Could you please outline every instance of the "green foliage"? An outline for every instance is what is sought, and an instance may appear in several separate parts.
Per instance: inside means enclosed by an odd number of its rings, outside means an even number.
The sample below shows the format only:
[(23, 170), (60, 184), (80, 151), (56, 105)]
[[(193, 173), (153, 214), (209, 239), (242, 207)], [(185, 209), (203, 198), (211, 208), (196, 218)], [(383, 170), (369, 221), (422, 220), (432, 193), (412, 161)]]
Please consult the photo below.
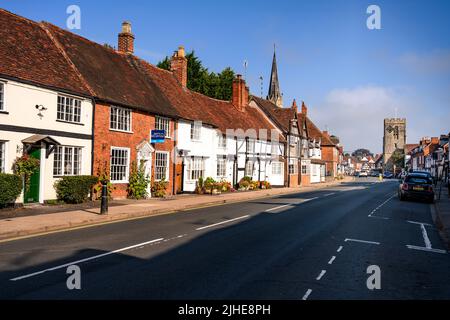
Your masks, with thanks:
[(395, 150), (391, 157), (392, 164), (394, 165), (398, 168), (403, 168), (405, 164), (405, 156), (404, 152), (398, 149), (396, 150)]
[(54, 185), (56, 192), (58, 200), (64, 201), (66, 203), (73, 203), (75, 204), (85, 202), (88, 198), (90, 192), (92, 188), (98, 181), (98, 177), (94, 176), (63, 176), (60, 180), (56, 181)]
[(169, 182), (164, 179), (163, 179), (159, 181), (154, 181), (152, 184), (151, 191), (152, 189), (152, 195), (155, 197), (163, 198), (166, 194), (166, 190), (169, 184)]
[(96, 176), (98, 177), (98, 181), (93, 187), (93, 193), (94, 199), (99, 199), (101, 198), (102, 188), (102, 181), (106, 181), (108, 197), (111, 198), (112, 191), (115, 189), (114, 185), (111, 183), (110, 178), (109, 167), (107, 161), (105, 161), (102, 166), (102, 162), (98, 161), (97, 162), (97, 169)]
[(265, 189), (271, 189), (271, 184), (267, 181), (262, 181), (261, 183), (261, 187)]
[[(196, 56), (194, 50), (185, 55), (188, 63), (187, 74), (188, 79), (187, 83), (187, 87), (192, 90), (210, 97), (222, 100), (230, 100), (232, 96), (232, 82), (235, 76), (234, 71), (229, 67), (226, 68), (219, 73), (210, 72), (203, 65), (200, 59)], [(166, 57), (156, 65), (159, 67), (166, 70), (170, 70), (170, 58)]]
[(33, 174), (34, 173), (39, 169), (40, 165), (40, 161), (37, 159), (33, 158), (28, 155), (23, 155), (23, 156), (16, 158), (16, 159), (13, 165), (14, 171), (15, 174), (21, 176), (24, 180), (24, 185), (25, 191), (28, 191), (30, 186), (30, 179)]
[(16, 175), (0, 173), (0, 208), (10, 204), (14, 203), (17, 198), (21, 193), (22, 189), (22, 180), (20, 176)]
[(204, 182), (204, 188), (207, 193), (211, 193), (216, 184), (216, 181), (211, 177), (207, 177)]
[(140, 163), (139, 168), (136, 163), (137, 162), (133, 162), (129, 180), (128, 190), (128, 197), (134, 199), (143, 199), (148, 196), (147, 189), (150, 182), (148, 175), (145, 175), (145, 170), (143, 161)]

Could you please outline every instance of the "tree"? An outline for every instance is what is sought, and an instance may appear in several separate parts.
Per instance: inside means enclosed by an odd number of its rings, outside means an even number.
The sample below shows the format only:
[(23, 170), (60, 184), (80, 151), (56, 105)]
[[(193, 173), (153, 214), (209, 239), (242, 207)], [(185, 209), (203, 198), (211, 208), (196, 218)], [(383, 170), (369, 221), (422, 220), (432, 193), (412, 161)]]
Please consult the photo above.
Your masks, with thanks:
[(405, 162), (405, 155), (403, 151), (398, 149), (396, 150), (395, 150), (390, 159), (390, 160), (395, 167), (398, 168), (404, 168)]
[(359, 160), (363, 158), (363, 157), (367, 157), (369, 156), (373, 157), (373, 154), (367, 149), (361, 148), (356, 150), (352, 153), (353, 158), (354, 157), (357, 157)]
[[(200, 59), (196, 56), (193, 50), (186, 55), (188, 65), (187, 70), (187, 78), (188, 76), (187, 87), (191, 90), (206, 95), (210, 97), (222, 100), (230, 100), (232, 96), (232, 82), (235, 76), (234, 72), (229, 66), (217, 74), (214, 72), (209, 72), (207, 68), (204, 67)], [(170, 57), (166, 57), (156, 65), (158, 67), (166, 70), (170, 70)]]

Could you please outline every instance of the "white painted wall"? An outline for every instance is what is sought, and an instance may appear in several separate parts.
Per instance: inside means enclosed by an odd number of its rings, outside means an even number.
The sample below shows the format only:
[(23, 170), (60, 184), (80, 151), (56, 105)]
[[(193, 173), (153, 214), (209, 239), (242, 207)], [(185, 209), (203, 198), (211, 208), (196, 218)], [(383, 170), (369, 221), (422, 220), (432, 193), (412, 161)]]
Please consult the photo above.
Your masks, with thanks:
[[(57, 92), (13, 81), (4, 81), (0, 79), (5, 85), (5, 110), (8, 114), (0, 113), (0, 124), (22, 127), (52, 130), (92, 135), (92, 114), (93, 108), (92, 101), (84, 98), (76, 97), (82, 101), (81, 110), (81, 121), (82, 125), (56, 121), (57, 117)], [(0, 130), (0, 140), (6, 141), (6, 173), (12, 173), (12, 166), (15, 159), (22, 155), (23, 145), (21, 141), (33, 135), (33, 133), (28, 133), (22, 132), (18, 129), (19, 132)], [(49, 135), (62, 145), (82, 147), (82, 159), (81, 174), (86, 175), (91, 174), (91, 139), (80, 139), (64, 137), (56, 135)], [(40, 196), (42, 200), (48, 200), (57, 198), (55, 192), (53, 185), (57, 178), (53, 177), (53, 153), (47, 158), (44, 157), (42, 165), (44, 172), (41, 171), (41, 192)], [(41, 105), (48, 109), (41, 112), (43, 117), (38, 116), (39, 111), (34, 106)], [(18, 202), (23, 202), (22, 195)]]

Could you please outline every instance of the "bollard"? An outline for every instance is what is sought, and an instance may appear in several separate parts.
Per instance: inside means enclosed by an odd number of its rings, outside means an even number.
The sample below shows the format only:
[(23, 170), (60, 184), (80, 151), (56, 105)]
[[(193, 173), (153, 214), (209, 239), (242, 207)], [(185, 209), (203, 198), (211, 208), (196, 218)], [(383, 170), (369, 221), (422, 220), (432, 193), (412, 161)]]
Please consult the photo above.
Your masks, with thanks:
[(104, 180), (102, 182), (102, 187), (101, 206), (101, 210), (100, 214), (107, 214), (108, 210), (108, 187), (107, 182), (108, 181)]

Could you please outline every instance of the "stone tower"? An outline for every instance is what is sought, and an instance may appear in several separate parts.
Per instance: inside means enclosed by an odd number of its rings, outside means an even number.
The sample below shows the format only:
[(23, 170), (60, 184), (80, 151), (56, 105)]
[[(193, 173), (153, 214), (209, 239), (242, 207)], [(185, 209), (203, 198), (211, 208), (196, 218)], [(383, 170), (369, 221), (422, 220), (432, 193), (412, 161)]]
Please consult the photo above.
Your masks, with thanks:
[(392, 154), (397, 150), (404, 153), (404, 149), (406, 142), (406, 119), (394, 118), (389, 118), (384, 120), (384, 127), (383, 150), (383, 163), (385, 170), (393, 171), (393, 164), (391, 160)]
[(275, 50), (274, 51), (271, 74), (268, 94), (267, 99), (272, 102), (279, 107), (283, 107), (282, 95), (280, 89), (278, 77), (277, 64)]

